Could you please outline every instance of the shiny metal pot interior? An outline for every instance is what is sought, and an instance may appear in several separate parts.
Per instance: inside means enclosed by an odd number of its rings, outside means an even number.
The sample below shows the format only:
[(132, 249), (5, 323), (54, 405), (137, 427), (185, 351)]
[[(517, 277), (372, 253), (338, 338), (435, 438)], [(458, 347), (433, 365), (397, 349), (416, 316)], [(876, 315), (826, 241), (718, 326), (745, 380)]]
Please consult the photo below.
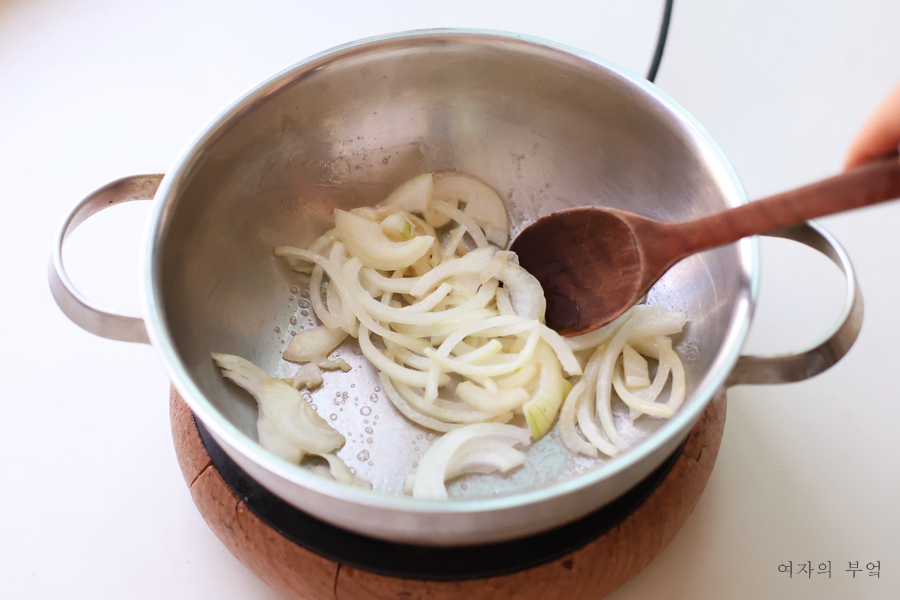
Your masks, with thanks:
[[(621, 415), (626, 433), (640, 443), (611, 461), (577, 458), (562, 448), (553, 434), (529, 449), (527, 465), (510, 477), (473, 477), (450, 486), (455, 499), (441, 503), (404, 498), (398, 490), (433, 437), (400, 417), (381, 392), (373, 370), (350, 343), (339, 350), (354, 370), (327, 375), (325, 386), (311, 394), (318, 411), (349, 439), (339, 456), (374, 484), (375, 492), (350, 489), (275, 458), (255, 443), (257, 409), (251, 397), (220, 377), (209, 357), (210, 350), (237, 354), (280, 376), (294, 369), (279, 358), (291, 331), (313, 326), (312, 312), (301, 292), (309, 282), (272, 254), (276, 244), (306, 245), (329, 226), (333, 209), (375, 204), (400, 182), (422, 172), (460, 170), (485, 180), (506, 199), (514, 234), (538, 217), (563, 208), (595, 204), (619, 207), (667, 220), (686, 220), (744, 202), (741, 186), (720, 151), (697, 123), (664, 94), (638, 76), (577, 50), (521, 36), (445, 30), (407, 33), (347, 45), (303, 61), (263, 83), (216, 118), (179, 159), (157, 189), (144, 266), (144, 323), (178, 390), (229, 455), (254, 478), (288, 502), (328, 522), (372, 536), (411, 543), (458, 545), (519, 537), (571, 521), (615, 499), (645, 477), (676, 449), (711, 398), (729, 382), (776, 381), (811, 376), (838, 360), (854, 340), (862, 310), (846, 257), (825, 233), (805, 226), (788, 233), (828, 252), (848, 275), (850, 292), (842, 323), (820, 347), (787, 359), (745, 359), (735, 368), (752, 313), (757, 273), (755, 241), (749, 240), (687, 259), (671, 270), (651, 291), (648, 301), (688, 313), (689, 325), (676, 347), (687, 368), (688, 400), (672, 421), (643, 418), (636, 429)], [(54, 294), (66, 314), (90, 331), (112, 338), (146, 342), (141, 321), (102, 313), (75, 292), (62, 269), (60, 247), (67, 234), (90, 214), (117, 202), (152, 196), (160, 176), (137, 176), (109, 184), (78, 205), (62, 229), (50, 277)]]

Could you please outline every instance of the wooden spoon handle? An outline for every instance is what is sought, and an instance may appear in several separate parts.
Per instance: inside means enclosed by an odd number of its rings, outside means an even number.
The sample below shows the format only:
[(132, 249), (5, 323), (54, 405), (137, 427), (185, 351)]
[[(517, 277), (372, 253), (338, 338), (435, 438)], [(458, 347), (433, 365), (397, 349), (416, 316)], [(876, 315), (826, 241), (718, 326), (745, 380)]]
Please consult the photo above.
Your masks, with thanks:
[(749, 236), (765, 233), (823, 216), (900, 198), (900, 161), (894, 157), (868, 163), (836, 176), (797, 189), (772, 196), (692, 221), (668, 224), (665, 231), (671, 243), (678, 239), (677, 247), (681, 256), (724, 245)]

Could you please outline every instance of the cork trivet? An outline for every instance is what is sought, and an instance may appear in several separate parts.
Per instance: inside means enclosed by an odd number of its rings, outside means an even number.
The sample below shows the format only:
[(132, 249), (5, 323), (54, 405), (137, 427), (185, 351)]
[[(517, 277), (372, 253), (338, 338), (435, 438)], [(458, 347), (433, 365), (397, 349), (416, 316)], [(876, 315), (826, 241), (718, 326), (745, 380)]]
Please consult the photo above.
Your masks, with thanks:
[(599, 599), (609, 595), (640, 572), (667, 546), (684, 524), (696, 505), (713, 469), (724, 429), (726, 406), (724, 394), (712, 402), (695, 425), (671, 471), (644, 503), (620, 523), (590, 543), (567, 555), (540, 566), (507, 575), (473, 580), (443, 582), (396, 578), (372, 573), (326, 559), (293, 543), (262, 521), (232, 492), (213, 465), (201, 441), (190, 410), (173, 388), (170, 395), (170, 411), (174, 441), (179, 463), (195, 504), (212, 530), (233, 555), (262, 580), (291, 600), (352, 599), (493, 600), (503, 598), (546, 600)]

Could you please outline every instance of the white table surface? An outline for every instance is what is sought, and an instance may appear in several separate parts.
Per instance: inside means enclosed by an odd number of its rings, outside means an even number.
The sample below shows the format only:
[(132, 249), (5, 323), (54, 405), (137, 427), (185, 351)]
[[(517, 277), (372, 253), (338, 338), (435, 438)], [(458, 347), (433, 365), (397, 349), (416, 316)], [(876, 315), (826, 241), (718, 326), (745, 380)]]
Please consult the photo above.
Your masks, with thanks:
[[(4, 215), (0, 245), (4, 394), (0, 443), (0, 598), (278, 598), (221, 546), (194, 508), (177, 466), (169, 430), (166, 377), (151, 348), (97, 339), (66, 321), (48, 294), (45, 269), (55, 229), (69, 207), (87, 192), (121, 175), (166, 169), (199, 129), (233, 98), (272, 73), (310, 54), (353, 39), (391, 31), (438, 26), (467, 26), (523, 32), (578, 46), (643, 73), (649, 61), (661, 11), (661, 1), (618, 2), (458, 0), (452, 3), (400, 2), (201, 1), (0, 0), (0, 195)], [(839, 365), (809, 382), (731, 390), (724, 441), (710, 484), (686, 526), (656, 561), (612, 597), (616, 600), (647, 598), (897, 598), (900, 593), (898, 395), (900, 203), (822, 220), (845, 246), (856, 265), (866, 301), (865, 325), (855, 347)], [(658, 84), (704, 123), (729, 157), (752, 198), (835, 173), (855, 130), (900, 77), (900, 4), (893, 0), (838, 1), (834, 0), (678, 0)], [(825, 260), (785, 242), (763, 244), (761, 297), (747, 350), (790, 350), (812, 341), (831, 323), (841, 304), (842, 278)], [(102, 214), (72, 237), (71, 272), (85, 292), (114, 308), (137, 311), (136, 266), (141, 228), (147, 208), (139, 203)], [(832, 561), (833, 575), (788, 578), (776, 569), (784, 561)], [(849, 561), (881, 561), (881, 578), (845, 573)]]

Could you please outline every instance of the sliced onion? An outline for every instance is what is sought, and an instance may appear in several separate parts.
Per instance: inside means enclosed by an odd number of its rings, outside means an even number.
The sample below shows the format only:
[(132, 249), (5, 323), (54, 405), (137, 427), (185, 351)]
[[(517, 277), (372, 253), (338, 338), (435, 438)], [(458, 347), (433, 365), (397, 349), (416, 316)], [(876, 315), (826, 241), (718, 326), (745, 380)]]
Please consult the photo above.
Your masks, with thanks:
[(593, 349), (612, 338), (615, 334), (627, 320), (637, 312), (639, 312), (645, 307), (641, 306), (635, 306), (613, 321), (598, 329), (582, 335), (565, 338), (566, 344), (574, 351), (579, 351)]
[(477, 385), (470, 381), (464, 381), (459, 383), (456, 389), (456, 393), (465, 404), (474, 410), (493, 416), (519, 408), (529, 399), (528, 393), (523, 388), (510, 388), (497, 391), (493, 393), (483, 387)]
[(297, 333), (283, 353), (283, 359), (293, 362), (307, 362), (324, 358), (347, 337), (347, 332), (341, 329), (336, 329), (320, 326)]
[(390, 379), (383, 371), (379, 376), (382, 386), (386, 395), (390, 401), (401, 414), (411, 421), (425, 428), (441, 432), (448, 432), (460, 427), (460, 425), (448, 423), (439, 420), (422, 414), (412, 408), (399, 394), (392, 384)]
[(420, 278), (410, 277), (396, 278), (383, 276), (373, 269), (364, 267), (361, 271), (361, 277), (366, 279), (373, 285), (379, 289), (394, 293), (401, 293), (408, 294), (414, 284), (418, 282)]
[(493, 250), (489, 248), (484, 248), (469, 253), (463, 257), (451, 260), (431, 270), (425, 275), (419, 278), (409, 290), (410, 295), (421, 297), (432, 288), (447, 278), (465, 273), (478, 273), (487, 266), (493, 255)]
[(588, 383), (583, 378), (575, 384), (566, 397), (560, 412), (558, 430), (560, 440), (567, 449), (574, 453), (592, 457), (598, 457), (598, 451), (595, 446), (581, 438), (576, 429), (576, 412), (579, 404), (583, 399)]
[(511, 374), (499, 379), (496, 383), (499, 388), (521, 388), (527, 391), (533, 391), (532, 389), (538, 380), (540, 369), (534, 362), (527, 363)]
[[(659, 404), (646, 400), (629, 390), (626, 384), (623, 380), (621, 370), (616, 368), (613, 379), (613, 386), (620, 399), (633, 410), (641, 414), (646, 414), (657, 417), (669, 418), (674, 414), (674, 410), (670, 407), (664, 404)], [(666, 369), (667, 374), (670, 369)]]
[(257, 429), (258, 441), (262, 447), (279, 457), (293, 464), (299, 464), (306, 454), (299, 446), (281, 432), (270, 418), (266, 416), (264, 412), (259, 411), (257, 422)]
[(645, 388), (650, 386), (648, 361), (626, 343), (623, 349), (623, 360), (624, 384), (630, 389)]
[[(299, 391), (279, 379), (269, 377), (266, 373), (245, 359), (236, 356), (224, 354), (212, 354), (213, 359), (222, 370), (223, 376), (234, 381), (255, 397), (262, 411), (288, 440), (307, 452), (319, 454), (333, 451), (343, 446), (345, 439), (311, 408)], [(262, 379), (263, 374), (268, 378)]]
[(511, 447), (516, 444), (526, 446), (530, 444), (530, 434), (525, 430), (515, 426), (489, 423), (480, 423), (465, 426), (447, 433), (436, 441), (420, 460), (413, 488), (413, 497), (418, 498), (439, 500), (448, 498), (445, 484), (451, 464), (458, 456), (467, 454), (467, 444), (477, 443), (486, 438), (502, 441)]
[(461, 243), (467, 230), (464, 226), (458, 226), (451, 235), (442, 251), (442, 262), (449, 260), (457, 254)]
[[(374, 346), (369, 338), (369, 329), (362, 323), (359, 329), (359, 342), (362, 353), (375, 367), (392, 378), (412, 386), (426, 387), (428, 379), (428, 373), (421, 371), (406, 368), (389, 359), (379, 350)], [(439, 386), (449, 382), (449, 377), (444, 376), (439, 379)]]
[(497, 290), (496, 301), (498, 311), (502, 315), (515, 315), (517, 314), (511, 303), (508, 289), (504, 287)]
[(482, 248), (488, 247), (488, 241), (484, 233), (478, 223), (471, 217), (456, 208), (450, 203), (435, 201), (432, 206), (431, 210), (439, 213), (455, 221), (465, 228), (477, 247)]
[[(431, 402), (426, 401), (421, 393), (417, 392), (410, 387), (393, 380), (392, 384), (405, 402), (412, 408), (426, 416), (451, 424), (459, 423), (464, 424), (483, 422), (489, 419), (503, 415), (504, 411), (481, 411), (470, 407), (462, 403), (438, 400)], [(505, 419), (506, 421), (513, 416), (510, 412)]]
[(488, 439), (477, 440), (466, 445), (466, 452), (460, 456), (454, 457), (446, 471), (446, 481), (467, 474), (486, 474), (497, 472), (506, 473), (524, 464), (525, 454), (517, 450), (500, 440)]
[(553, 351), (543, 342), (537, 349), (535, 357), (540, 364), (540, 373), (537, 388), (529, 400), (523, 405), (522, 409), (534, 439), (538, 440), (545, 435), (552, 425), (564, 399), (572, 387), (563, 376), (559, 362), (554, 360)]
[(315, 389), (322, 385), (323, 381), (322, 373), (319, 367), (314, 363), (308, 363), (300, 367), (300, 368), (294, 376), (291, 383), (295, 389), (305, 388), (310, 391)]
[(389, 239), (379, 225), (368, 220), (339, 209), (334, 209), (335, 224), (343, 242), (352, 255), (359, 258), (365, 265), (373, 268), (390, 270), (408, 266), (413, 264), (428, 252), (434, 240), (432, 236), (419, 236), (405, 242), (395, 242)]
[(421, 212), (425, 211), (432, 200), (434, 189), (434, 183), (432, 174), (427, 173), (408, 180), (403, 183), (399, 186), (382, 202), (382, 206), (395, 206), (409, 212)]
[(543, 324), (546, 310), (546, 302), (543, 290), (537, 279), (517, 264), (510, 262), (505, 262), (497, 271), (496, 276), (504, 285), (508, 292), (511, 305), (515, 314), (524, 318), (538, 320)]
[(347, 484), (354, 485), (361, 487), (366, 487), (350, 470), (342, 460), (335, 453), (325, 453), (319, 455), (328, 462), (331, 475), (336, 481)]
[(465, 203), (465, 214), (477, 222), (484, 231), (487, 239), (504, 248), (508, 240), (509, 229), (505, 206), (497, 193), (489, 186), (477, 178), (457, 173), (443, 173), (435, 176), (434, 197), (436, 201), (460, 201)]

